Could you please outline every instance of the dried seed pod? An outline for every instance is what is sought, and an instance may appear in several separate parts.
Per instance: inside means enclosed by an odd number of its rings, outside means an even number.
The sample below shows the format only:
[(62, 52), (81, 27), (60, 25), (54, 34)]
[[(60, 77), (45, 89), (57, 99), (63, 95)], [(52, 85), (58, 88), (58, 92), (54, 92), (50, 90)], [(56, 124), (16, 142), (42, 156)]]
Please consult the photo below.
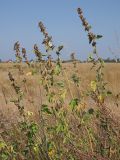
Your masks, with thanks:
[(24, 48), (22, 48), (22, 54), (25, 59), (26, 57), (26, 49)]
[(84, 25), (85, 31), (88, 31), (89, 32), (91, 27), (90, 26), (88, 22), (86, 20), (83, 15), (82, 9), (78, 8), (77, 11), (80, 18), (82, 22), (83, 27)]
[(10, 71), (8, 74), (8, 75), (11, 82), (14, 82), (15, 81)]
[(27, 57), (26, 50), (25, 48), (22, 48), (22, 52), (23, 58), (24, 58), (26, 63), (29, 65), (30, 65), (30, 64)]
[(15, 55), (16, 57), (17, 62), (22, 62), (22, 58), (20, 54), (20, 45), (18, 40), (14, 45), (14, 49), (16, 53)]
[(42, 53), (40, 52), (38, 47), (36, 43), (34, 46), (34, 52), (36, 56), (37, 57), (39, 62), (42, 61)]
[(44, 44), (46, 49), (46, 53), (47, 52), (52, 49), (53, 50), (55, 46), (53, 45), (52, 40), (52, 36), (49, 36), (47, 32), (45, 27), (42, 22), (39, 22), (38, 26), (40, 27), (40, 31), (43, 33), (44, 37), (42, 44)]
[(71, 53), (70, 58), (71, 56), (71, 60), (75, 60), (75, 53)]

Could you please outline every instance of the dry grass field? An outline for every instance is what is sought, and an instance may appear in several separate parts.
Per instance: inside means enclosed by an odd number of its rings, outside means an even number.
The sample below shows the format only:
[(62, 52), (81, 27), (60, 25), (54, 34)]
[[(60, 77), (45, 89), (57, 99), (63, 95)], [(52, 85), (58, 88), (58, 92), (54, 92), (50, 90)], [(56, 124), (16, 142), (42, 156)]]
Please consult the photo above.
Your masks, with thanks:
[[(103, 70), (104, 76), (104, 82), (106, 82), (106, 90), (112, 91), (112, 95), (106, 97), (104, 102), (100, 97), (99, 101), (96, 101), (97, 98), (94, 99), (93, 95), (97, 93), (96, 84), (91, 86), (91, 82), (95, 83), (96, 75), (96, 70), (91, 68), (93, 63), (76, 63), (76, 67), (74, 67), (74, 63), (71, 62), (67, 63), (62, 63), (62, 69), (60, 75), (54, 75), (54, 79), (51, 79), (49, 69), (45, 79), (41, 84), (42, 75), (39, 71), (40, 63), (35, 63), (28, 66), (24, 63), (19, 64), (17, 63), (1, 63), (0, 66), (0, 137), (1, 135), (0, 144), (1, 160), (14, 160), (25, 160), (25, 156), (27, 159), (44, 160), (93, 160), (94, 156), (98, 160), (112, 160), (114, 156), (116, 160), (118, 160), (119, 150), (119, 130), (120, 108), (120, 65), (119, 63), (106, 63)], [(52, 67), (55, 71), (56, 64), (52, 62)], [(47, 81), (48, 86), (50, 87), (48, 91), (45, 81)], [(49, 79), (53, 84), (55, 85), (49, 84)], [(61, 150), (61, 154), (57, 154), (59, 150)], [(105, 146), (110, 145), (110, 149)], [(13, 77), (10, 78), (10, 72)], [(79, 78), (79, 86), (77, 84)], [(100, 113), (100, 117), (96, 115)], [(95, 153), (97, 149), (99, 153)], [(46, 143), (48, 146), (44, 146)]]
[[(40, 75), (39, 74), (33, 75), (26, 74), (30, 72), (26, 64), (22, 65), (24, 71), (24, 75), (20, 75), (15, 63), (1, 63), (0, 66), (0, 112), (5, 114), (6, 117), (11, 117), (11, 119), (13, 118), (13, 114), (16, 115), (18, 114), (15, 112), (18, 112), (16, 107), (11, 101), (16, 95), (11, 85), (10, 81), (8, 77), (8, 72), (12, 72), (19, 85), (23, 87), (24, 92), (25, 96), (25, 103), (27, 108), (26, 109), (28, 110), (35, 111), (36, 109), (37, 104), (41, 103), (39, 102), (41, 97), (40, 98), (41, 95), (44, 100), (44, 93), (40, 95), (39, 90), (40, 82), (39, 84), (40, 79)], [(104, 73), (105, 77), (104, 75), (105, 80), (107, 83), (107, 87), (111, 92), (112, 90), (113, 95), (109, 97), (106, 101), (107, 106), (111, 109), (112, 109), (112, 112), (118, 116), (120, 116), (120, 103), (119, 99), (117, 100), (118, 104), (118, 106), (116, 106), (116, 101), (115, 96), (120, 93), (120, 64), (118, 63), (107, 63), (106, 65), (105, 63)], [(80, 90), (87, 90), (90, 86), (90, 81), (94, 80), (95, 78), (95, 74), (94, 70), (90, 70), (90, 69), (92, 65), (89, 63), (77, 63), (77, 67), (76, 69), (80, 78), (81, 81), (80, 86)], [(68, 79), (70, 79), (70, 75), (75, 72), (74, 71), (73, 64), (71, 63), (64, 63), (62, 67), (65, 72)], [(70, 88), (75, 96), (76, 94), (77, 96), (77, 92), (72, 83), (70, 83)], [(71, 97), (69, 91), (69, 87), (67, 87), (68, 92), (67, 93), (67, 97), (66, 102), (70, 100)], [(22, 80), (26, 79), (26, 85), (22, 84)], [(58, 81), (64, 77), (60, 76), (58, 80)], [(33, 104), (34, 101), (34, 106)]]

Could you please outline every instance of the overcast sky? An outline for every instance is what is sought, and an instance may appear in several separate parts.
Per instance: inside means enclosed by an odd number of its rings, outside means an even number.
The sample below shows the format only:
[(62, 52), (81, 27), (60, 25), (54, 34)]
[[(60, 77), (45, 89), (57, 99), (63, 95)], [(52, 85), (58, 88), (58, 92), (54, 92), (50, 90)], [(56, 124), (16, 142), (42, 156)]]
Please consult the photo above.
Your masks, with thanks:
[(111, 47), (116, 53), (120, 47), (119, 43), (120, 33), (120, 0), (0, 0), (0, 58), (4, 60), (10, 59), (14, 59), (14, 55), (13, 46), (16, 41), (20, 41), (21, 47), (25, 47), (30, 58), (34, 58), (33, 46), (36, 42), (44, 53), (44, 49), (41, 43), (43, 38), (38, 27), (38, 22), (42, 21), (46, 27), (50, 35), (52, 35), (53, 39), (55, 45), (64, 45), (64, 49), (62, 53), (62, 58), (64, 59), (69, 58), (70, 52), (76, 52), (77, 57), (80, 59), (85, 59), (91, 51), (91, 47), (89, 47), (88, 40), (76, 11), (77, 8), (80, 7), (84, 10), (84, 15), (89, 23), (91, 24), (93, 31), (97, 34), (102, 34), (104, 38), (99, 41), (98, 46), (99, 52), (102, 57), (112, 57), (112, 54), (110, 53), (108, 48)]

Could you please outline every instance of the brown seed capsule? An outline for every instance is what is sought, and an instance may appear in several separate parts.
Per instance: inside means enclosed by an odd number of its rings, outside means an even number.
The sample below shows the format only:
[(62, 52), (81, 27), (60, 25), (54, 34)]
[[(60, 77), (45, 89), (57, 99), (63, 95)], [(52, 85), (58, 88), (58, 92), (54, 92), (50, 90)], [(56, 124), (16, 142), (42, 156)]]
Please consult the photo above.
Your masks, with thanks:
[(77, 10), (78, 14), (82, 14), (83, 13), (81, 8), (78, 8)]

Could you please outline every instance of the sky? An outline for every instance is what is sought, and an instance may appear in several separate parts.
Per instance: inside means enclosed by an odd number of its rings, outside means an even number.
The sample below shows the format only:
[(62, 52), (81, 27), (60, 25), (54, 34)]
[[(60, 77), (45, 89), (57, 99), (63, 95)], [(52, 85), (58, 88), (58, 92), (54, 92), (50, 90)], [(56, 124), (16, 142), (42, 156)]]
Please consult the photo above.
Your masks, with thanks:
[[(34, 58), (33, 47), (36, 42), (43, 53), (44, 51), (44, 47), (41, 43), (43, 39), (43, 36), (38, 27), (38, 22), (42, 21), (46, 27), (48, 32), (53, 38), (53, 42), (56, 46), (61, 45), (65, 45), (61, 55), (62, 59), (69, 59), (71, 53), (75, 52), (78, 59), (86, 59), (92, 50), (88, 43), (87, 34), (82, 26), (76, 10), (78, 7), (82, 8), (85, 17), (91, 26), (94, 33), (103, 35), (103, 38), (99, 40), (98, 45), (98, 50), (101, 57), (105, 58), (109, 57), (113, 57), (112, 53), (109, 50), (110, 47), (117, 55), (120, 48), (120, 0), (0, 0), (0, 59), (5, 60), (11, 59), (15, 59), (15, 54), (13, 48), (15, 42), (18, 41), (20, 42), (21, 46), (26, 48), (29, 59)], [(55, 53), (53, 53), (53, 57), (55, 57)]]

